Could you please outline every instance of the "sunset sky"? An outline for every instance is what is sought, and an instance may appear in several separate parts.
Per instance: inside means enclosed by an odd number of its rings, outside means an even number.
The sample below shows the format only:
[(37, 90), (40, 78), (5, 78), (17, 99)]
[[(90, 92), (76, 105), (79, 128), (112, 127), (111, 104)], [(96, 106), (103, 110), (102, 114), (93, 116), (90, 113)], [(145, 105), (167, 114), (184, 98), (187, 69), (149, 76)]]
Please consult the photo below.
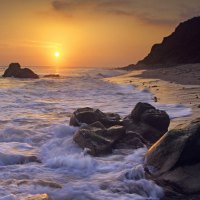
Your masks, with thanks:
[[(161, 41), (163, 37), (169, 35), (174, 29), (178, 23), (192, 17), (200, 15), (200, 0), (102, 0), (0, 0), (0, 65), (7, 65), (11, 62), (19, 62), (23, 65), (53, 65), (57, 64), (68, 67), (68, 66), (107, 67), (116, 67), (123, 66), (136, 62), (144, 57), (149, 52), (152, 45)], [(55, 52), (59, 52), (61, 56), (55, 56)]]

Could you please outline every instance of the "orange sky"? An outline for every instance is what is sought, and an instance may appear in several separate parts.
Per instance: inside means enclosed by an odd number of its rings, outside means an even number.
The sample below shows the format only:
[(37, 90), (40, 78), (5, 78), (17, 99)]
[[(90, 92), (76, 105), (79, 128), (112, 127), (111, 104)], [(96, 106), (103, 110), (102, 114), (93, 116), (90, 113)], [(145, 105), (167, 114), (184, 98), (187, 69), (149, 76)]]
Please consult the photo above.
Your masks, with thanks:
[[(169, 35), (174, 29), (179, 22), (200, 14), (200, 0), (168, 0), (167, 3), (163, 0), (53, 0), (0, 0), (0, 65), (7, 65), (11, 62), (19, 62), (23, 65), (45, 65), (76, 66), (99, 67), (116, 67), (123, 66), (136, 62), (141, 59), (149, 52), (152, 45), (161, 41), (163, 37)], [(55, 58), (54, 52), (58, 50), (61, 54), (59, 58)]]

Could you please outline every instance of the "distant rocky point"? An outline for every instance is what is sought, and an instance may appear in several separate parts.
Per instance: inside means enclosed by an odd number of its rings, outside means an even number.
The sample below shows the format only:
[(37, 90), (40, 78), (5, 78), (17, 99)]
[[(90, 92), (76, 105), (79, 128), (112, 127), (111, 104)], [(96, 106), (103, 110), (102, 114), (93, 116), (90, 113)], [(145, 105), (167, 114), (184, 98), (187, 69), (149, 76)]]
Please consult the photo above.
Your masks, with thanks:
[(173, 33), (167, 37), (163, 39), (162, 43), (153, 45), (150, 52), (143, 60), (139, 61), (136, 65), (132, 64), (121, 69), (130, 70), (135, 68), (160, 67), (167, 67), (176, 65), (200, 63), (200, 17), (195, 17), (179, 24)]
[(28, 68), (21, 68), (20, 64), (18, 63), (11, 63), (7, 69), (5, 71), (2, 77), (7, 77), (22, 78), (30, 78), (35, 79), (39, 78), (39, 76), (33, 72), (33, 71)]
[(61, 76), (58, 74), (48, 74), (43, 76), (45, 77), (43, 78), (59, 78)]

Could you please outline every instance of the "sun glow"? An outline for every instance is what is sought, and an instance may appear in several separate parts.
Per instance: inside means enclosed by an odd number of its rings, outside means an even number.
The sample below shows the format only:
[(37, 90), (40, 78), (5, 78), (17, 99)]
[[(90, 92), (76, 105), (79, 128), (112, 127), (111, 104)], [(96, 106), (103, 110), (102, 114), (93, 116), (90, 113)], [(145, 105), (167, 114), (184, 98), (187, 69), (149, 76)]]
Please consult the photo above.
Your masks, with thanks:
[(60, 52), (56, 51), (54, 54), (54, 55), (56, 58), (60, 57)]

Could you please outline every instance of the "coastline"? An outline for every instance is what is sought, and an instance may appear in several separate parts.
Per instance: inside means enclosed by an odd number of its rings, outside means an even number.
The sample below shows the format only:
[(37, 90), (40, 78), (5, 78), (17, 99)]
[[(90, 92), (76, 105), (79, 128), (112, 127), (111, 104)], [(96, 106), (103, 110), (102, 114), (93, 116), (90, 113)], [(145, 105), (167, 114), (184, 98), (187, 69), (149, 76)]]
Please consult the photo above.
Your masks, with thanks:
[(166, 104), (181, 104), (191, 108), (192, 112), (190, 116), (178, 118), (171, 120), (171, 123), (169, 129), (174, 128), (178, 126), (183, 126), (192, 120), (199, 117), (200, 105), (200, 64), (189, 64), (185, 65), (181, 65), (172, 67), (144, 70), (136, 70), (130, 71), (125, 74), (116, 77), (106, 78), (107, 81), (123, 84), (131, 84), (138, 88), (142, 90), (145, 89), (149, 90), (154, 96), (155, 101)]

